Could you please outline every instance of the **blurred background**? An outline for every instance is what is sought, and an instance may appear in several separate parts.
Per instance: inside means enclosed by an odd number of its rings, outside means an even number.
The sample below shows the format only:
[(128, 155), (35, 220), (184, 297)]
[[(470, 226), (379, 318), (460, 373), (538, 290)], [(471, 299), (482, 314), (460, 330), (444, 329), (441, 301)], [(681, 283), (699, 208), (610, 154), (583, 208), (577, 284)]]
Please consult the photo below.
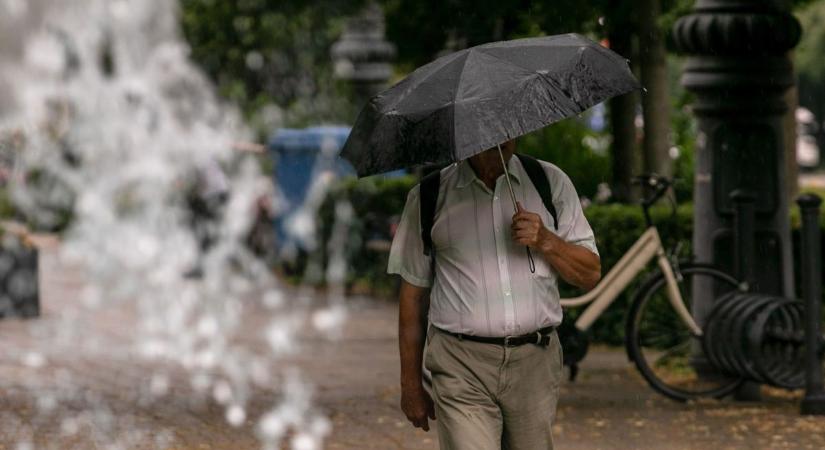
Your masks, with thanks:
[[(666, 247), (690, 258), (697, 240), (694, 211), (697, 150), (708, 140), (696, 119), (697, 90), (683, 87), (690, 60), (671, 32), (679, 19), (701, 10), (693, 0), (272, 0), (86, 1), (71, 8), (54, 1), (0, 0), (0, 161), (0, 219), (4, 225), (2, 264), (7, 293), (0, 297), (0, 339), (10, 351), (0, 362), (1, 449), (86, 448), (94, 438), (114, 448), (227, 448), (434, 448), (434, 436), (412, 430), (398, 409), (395, 303), (399, 280), (385, 273), (391, 242), (409, 190), (430, 167), (416, 167), (358, 180), (352, 167), (338, 155), (361, 108), (373, 96), (438, 56), (490, 41), (573, 32), (584, 34), (626, 57), (647, 91), (614, 98), (580, 115), (519, 138), (517, 150), (556, 164), (571, 177), (595, 234), (605, 274), (646, 228), (633, 176), (650, 172), (674, 178), (675, 213), (665, 204), (652, 210)], [(559, 448), (746, 448), (822, 448), (823, 421), (798, 418), (793, 402), (800, 394), (776, 393), (761, 404), (672, 404), (654, 397), (629, 371), (621, 348), (629, 297), (645, 277), (640, 277), (589, 331), (600, 356), (578, 386), (565, 384), (557, 431)], [(798, 264), (800, 216), (792, 202), (801, 192), (825, 193), (825, 10), (825, 0), (758, 1), (793, 15), (803, 27), (799, 43), (786, 52), (795, 84), (784, 91), (778, 193), (790, 226), (790, 254)], [(77, 337), (95, 326), (103, 330), (93, 343)], [(152, 361), (131, 368), (133, 350)], [(624, 396), (612, 397), (611, 383), (622, 386)], [(562, 286), (563, 297), (577, 296), (575, 288)], [(762, 53), (743, 42), (741, 53)], [(181, 399), (192, 393), (204, 397), (196, 402)]]

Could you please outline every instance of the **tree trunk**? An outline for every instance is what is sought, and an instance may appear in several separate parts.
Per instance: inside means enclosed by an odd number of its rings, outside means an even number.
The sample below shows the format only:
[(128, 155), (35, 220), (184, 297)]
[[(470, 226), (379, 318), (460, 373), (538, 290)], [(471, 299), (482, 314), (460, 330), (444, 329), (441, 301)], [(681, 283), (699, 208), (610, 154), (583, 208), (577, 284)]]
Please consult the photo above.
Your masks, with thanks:
[(643, 151), (646, 171), (668, 176), (672, 175), (672, 160), (669, 155), (670, 143), (670, 105), (666, 53), (663, 33), (656, 21), (661, 14), (660, 0), (636, 0), (639, 24), (639, 56), (641, 81), (646, 90), (642, 95), (644, 126)]
[[(609, 101), (609, 116), (612, 135), (612, 172), (613, 182), (612, 191), (614, 199), (623, 202), (632, 202), (638, 199), (637, 193), (631, 189), (631, 178), (640, 171), (640, 161), (636, 144), (636, 136), (635, 119), (638, 94), (632, 92), (621, 96), (615, 97)], [(631, 27), (621, 26), (621, 22), (612, 23), (608, 32), (608, 39), (612, 50), (633, 61), (633, 36)]]

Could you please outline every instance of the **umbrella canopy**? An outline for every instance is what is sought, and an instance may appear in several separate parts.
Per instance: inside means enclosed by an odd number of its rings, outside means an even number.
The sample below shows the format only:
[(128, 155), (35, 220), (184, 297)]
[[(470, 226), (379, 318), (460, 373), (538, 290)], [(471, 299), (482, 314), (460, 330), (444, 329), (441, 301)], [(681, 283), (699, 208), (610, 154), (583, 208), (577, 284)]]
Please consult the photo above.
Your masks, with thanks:
[(579, 113), (611, 97), (640, 88), (623, 57), (578, 34), (560, 35), (490, 43), (452, 53), (419, 68), (399, 83), (372, 98), (361, 112), (340, 155), (351, 162), (361, 177), (423, 163), (446, 163), (462, 160), (499, 144)]

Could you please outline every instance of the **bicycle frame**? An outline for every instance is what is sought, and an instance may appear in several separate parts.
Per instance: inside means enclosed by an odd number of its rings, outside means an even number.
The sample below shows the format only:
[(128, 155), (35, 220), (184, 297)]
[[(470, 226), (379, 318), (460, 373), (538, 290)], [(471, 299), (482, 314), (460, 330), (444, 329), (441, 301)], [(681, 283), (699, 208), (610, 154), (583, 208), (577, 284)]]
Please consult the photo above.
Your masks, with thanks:
[(642, 270), (655, 257), (660, 268), (666, 279), (668, 297), (671, 304), (682, 320), (690, 329), (695, 336), (702, 336), (702, 330), (696, 323), (685, 305), (674, 274), (672, 267), (664, 249), (657, 229), (652, 226), (645, 231), (614, 266), (592, 290), (581, 296), (567, 299), (561, 299), (561, 306), (566, 307), (576, 307), (591, 303), (574, 324), (581, 331), (586, 331), (604, 311)]

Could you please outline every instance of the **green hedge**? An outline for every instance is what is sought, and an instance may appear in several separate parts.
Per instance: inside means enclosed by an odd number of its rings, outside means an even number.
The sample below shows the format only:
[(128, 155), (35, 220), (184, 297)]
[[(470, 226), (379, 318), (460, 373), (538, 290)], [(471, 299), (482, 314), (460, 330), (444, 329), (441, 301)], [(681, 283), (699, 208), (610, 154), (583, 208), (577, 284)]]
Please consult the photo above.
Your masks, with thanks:
[[(376, 218), (400, 215), (410, 188), (417, 182), (412, 176), (392, 179), (373, 178), (358, 181), (348, 180), (333, 190), (322, 209), (322, 220), (325, 239), (329, 238), (335, 201), (349, 199), (354, 210), (354, 218), (347, 243), (347, 252), (350, 263), (349, 280), (350, 285), (370, 286), (372, 293), (389, 297), (393, 295), (397, 280), (393, 277), (386, 275), (387, 253), (365, 249), (363, 245), (372, 225), (370, 221)], [(644, 231), (646, 227), (640, 206), (621, 204), (602, 205), (592, 205), (585, 209), (585, 214), (594, 231), (602, 263), (602, 273), (606, 274)], [(671, 250), (681, 240), (680, 257), (689, 258), (692, 253), (690, 242), (692, 234), (692, 204), (682, 204), (673, 216), (668, 205), (654, 207), (650, 215), (658, 228), (666, 249)], [(593, 341), (619, 345), (623, 343), (625, 314), (633, 294), (646, 277), (646, 273), (635, 279), (615, 303), (600, 317), (591, 330)], [(797, 208), (792, 208), (791, 221), (794, 228), (795, 255), (798, 252), (798, 234), (799, 220)], [(561, 291), (563, 297), (572, 297), (578, 295), (577, 289), (562, 284)], [(565, 312), (568, 319), (573, 320), (583, 309), (579, 308)], [(825, 230), (825, 214), (819, 222)], [(655, 267), (651, 263), (648, 272)]]

